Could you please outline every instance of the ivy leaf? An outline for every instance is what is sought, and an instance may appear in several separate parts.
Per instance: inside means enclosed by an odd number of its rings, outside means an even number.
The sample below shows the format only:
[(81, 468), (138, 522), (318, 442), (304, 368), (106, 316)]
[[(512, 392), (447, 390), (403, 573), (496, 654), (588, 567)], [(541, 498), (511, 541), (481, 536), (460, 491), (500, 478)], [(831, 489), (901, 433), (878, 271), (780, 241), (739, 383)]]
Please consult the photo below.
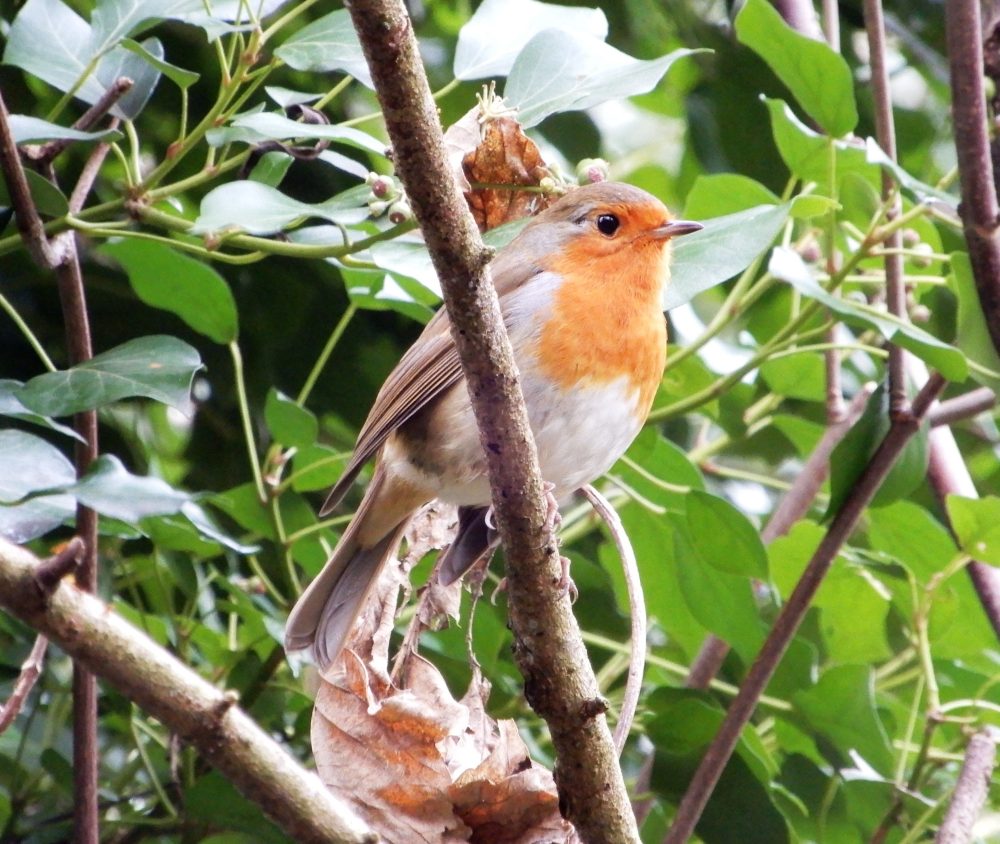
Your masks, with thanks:
[(722, 498), (699, 490), (691, 490), (685, 498), (685, 522), (695, 555), (704, 563), (726, 573), (766, 579), (768, 566), (767, 554), (757, 530), (742, 513)]
[(963, 551), (978, 560), (1000, 566), (1000, 498), (989, 496), (978, 499), (969, 498), (950, 494), (945, 501), (950, 522)]
[(17, 390), (23, 386), (21, 382), (11, 379), (0, 379), (0, 415), (7, 416), (44, 427), (83, 442), (84, 438), (69, 426), (56, 422), (48, 417), (40, 415), (29, 410), (19, 401), (15, 394)]
[(348, 11), (344, 9), (338, 9), (316, 20), (299, 31), (275, 50), (275, 55), (291, 67), (299, 71), (318, 72), (344, 71), (370, 89), (374, 88), (363, 52)]
[(133, 340), (99, 355), (84, 363), (66, 370), (43, 374), (30, 380), (14, 394), (31, 411), (47, 416), (67, 416), (85, 410), (97, 408), (128, 397), (148, 397), (180, 409), (187, 405), (192, 379), (203, 364), (197, 351), (185, 342), (171, 336), (156, 335)]
[(38, 491), (59, 489), (76, 481), (75, 469), (69, 459), (56, 448), (39, 437), (17, 430), (0, 430), (0, 463), (4, 470), (0, 475), (0, 503), (14, 503)]
[(727, 215), (758, 206), (769, 205), (775, 206), (780, 204), (780, 198), (761, 183), (749, 177), (734, 173), (717, 173), (698, 176), (686, 198), (683, 216), (688, 219), (699, 220)]
[(66, 490), (77, 497), (80, 502), (104, 515), (133, 525), (144, 517), (177, 513), (190, 499), (190, 494), (176, 490), (159, 478), (138, 476), (127, 471), (118, 458), (112, 455), (102, 455), (94, 462), (84, 478)]
[(172, 312), (181, 318), (193, 329), (218, 343), (225, 344), (235, 340), (238, 333), (238, 319), (235, 301), (228, 285), (215, 269), (160, 243), (129, 238), (103, 245), (98, 251), (111, 257), (123, 267), (137, 296), (148, 305)]
[(550, 28), (582, 34), (604, 41), (608, 33), (608, 23), (603, 11), (595, 8), (582, 8), (538, 2), (534, 0), (485, 0), (459, 32), (454, 62), (455, 77), (462, 80), (505, 76), (510, 72), (518, 54), (531, 39), (540, 32)]
[(265, 404), (265, 420), (274, 439), (286, 446), (299, 448), (309, 446), (315, 442), (319, 428), (317, 419), (311, 412), (297, 404), (278, 390), (270, 388)]
[(676, 60), (700, 51), (680, 49), (657, 59), (645, 61), (633, 58), (592, 36), (548, 28), (535, 35), (519, 54), (510, 72), (504, 91), (504, 97), (509, 105), (518, 109), (518, 120), (526, 130), (554, 113), (588, 108), (606, 101), (648, 92), (653, 88)]
[(248, 130), (254, 134), (256, 140), (287, 140), (301, 138), (320, 139), (343, 144), (384, 157), (386, 148), (386, 143), (365, 132), (352, 127), (327, 124), (312, 124), (302, 123), (272, 112), (260, 112), (241, 115), (232, 120), (231, 125), (238, 129)]
[(199, 0), (129, 0), (99, 0), (92, 15), (92, 33), (89, 47), (91, 55), (100, 55), (119, 43), (125, 38), (134, 35), (162, 19), (179, 18), (204, 11), (204, 3)]
[(790, 205), (778, 205), (764, 205), (713, 219), (703, 220), (704, 229), (679, 239), (673, 245), (673, 259), (670, 282), (666, 285), (663, 304), (664, 311), (685, 303), (699, 293), (732, 277), (746, 268), (752, 261), (769, 248), (787, 219)]
[(0, 505), (0, 535), (12, 543), (22, 544), (42, 536), (73, 519), (76, 511), (76, 501), (70, 494), (36, 496), (13, 506)]
[(735, 18), (735, 28), (739, 40), (760, 55), (782, 82), (792, 93), (802, 108), (831, 136), (840, 137), (852, 131), (858, 122), (851, 71), (845, 59), (825, 43), (801, 34), (786, 24), (778, 11), (765, 0), (748, 0)]

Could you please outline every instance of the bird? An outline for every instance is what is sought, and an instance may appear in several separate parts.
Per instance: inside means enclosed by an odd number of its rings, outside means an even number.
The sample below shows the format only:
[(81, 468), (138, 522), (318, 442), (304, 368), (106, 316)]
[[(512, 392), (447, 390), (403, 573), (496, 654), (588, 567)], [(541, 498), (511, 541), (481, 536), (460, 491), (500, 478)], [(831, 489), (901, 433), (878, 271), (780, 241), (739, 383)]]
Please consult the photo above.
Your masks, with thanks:
[[(702, 229), (699, 223), (676, 219), (660, 200), (643, 190), (624, 183), (606, 181), (573, 188), (535, 217), (491, 261), (490, 268), (520, 379), (543, 480), (556, 501), (603, 475), (626, 450), (645, 423), (665, 368), (667, 335), (661, 292), (668, 281), (672, 239)], [(457, 537), (438, 562), (441, 582), (454, 582), (498, 544), (492, 524), (487, 466), (446, 310), (438, 311), (386, 379), (359, 434), (353, 456), (319, 512), (322, 517), (335, 509), (368, 461), (375, 460), (372, 476), (359, 506), (323, 569), (305, 590), (286, 619), (285, 651), (302, 651), (323, 670), (337, 658), (384, 565), (396, 553), (411, 516), (433, 498), (458, 506)]]

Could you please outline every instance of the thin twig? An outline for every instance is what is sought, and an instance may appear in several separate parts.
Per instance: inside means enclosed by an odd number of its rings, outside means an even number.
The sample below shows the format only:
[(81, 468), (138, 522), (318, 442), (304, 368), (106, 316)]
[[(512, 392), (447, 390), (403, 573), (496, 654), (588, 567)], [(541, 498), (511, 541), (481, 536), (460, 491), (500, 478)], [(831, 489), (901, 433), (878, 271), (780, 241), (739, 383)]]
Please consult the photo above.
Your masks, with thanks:
[(994, 173), (989, 144), (989, 130), (983, 82), (984, 74), (980, 0), (950, 0), (945, 5), (946, 33), (951, 76), (953, 122), (960, 177), (962, 199), (960, 209), (977, 291), (989, 333), (995, 348), (1000, 352), (1000, 241), (996, 238), (1000, 214), (994, 182)]
[(619, 516), (613, 507), (601, 493), (590, 484), (581, 488), (584, 495), (607, 526), (612, 536), (621, 560), (629, 600), (630, 614), (630, 659), (625, 689), (617, 723), (613, 735), (616, 750), (620, 756), (630, 732), (640, 695), (645, 664), (647, 620), (645, 603), (637, 561), (630, 541)]
[[(95, 146), (85, 164), (69, 199), (68, 206), (70, 214), (76, 214), (82, 209), (104, 161), (111, 147), (109, 143), (99, 142)], [(118, 121), (116, 117), (109, 123), (109, 128), (117, 127)]]
[(52, 269), (62, 263), (65, 257), (48, 239), (30, 191), (17, 147), (10, 126), (9, 115), (1, 93), (0, 95), (0, 165), (6, 182), (18, 229), (24, 242), (36, 263), (43, 268)]
[[(863, 7), (869, 48), (872, 90), (875, 112), (876, 135), (879, 145), (891, 160), (896, 161), (896, 141), (887, 63), (885, 31), (881, 0), (864, 0)], [(898, 229), (893, 229), (884, 244), (885, 250), (884, 259), (886, 283), (886, 300), (889, 313), (901, 320), (907, 320), (906, 293), (903, 278), (903, 258), (899, 251), (902, 245), (901, 235)], [(907, 403), (905, 371), (905, 350), (893, 342), (889, 347), (888, 375), (889, 389), (889, 406), (891, 415), (903, 412)], [(886, 208), (886, 222), (891, 224), (902, 212), (901, 198), (891, 175), (887, 169), (882, 170), (882, 198)]]
[[(82, 131), (88, 131), (113, 108), (116, 103), (133, 87), (133, 80), (127, 77), (119, 77), (83, 115), (73, 124), (73, 128)], [(50, 163), (75, 140), (63, 138), (50, 141), (42, 145), (36, 146), (30, 146), (25, 149), (26, 157), (42, 165)], [(108, 128), (116, 128), (115, 124)]]
[(985, 804), (992, 774), (996, 763), (997, 738), (1000, 733), (996, 728), (987, 727), (971, 736), (966, 749), (965, 757), (951, 803), (935, 839), (935, 844), (969, 844), (973, 838), (973, 827)]
[(20, 673), (13, 690), (7, 701), (0, 709), (0, 735), (4, 732), (16, 719), (32, 689), (40, 676), (48, 640), (44, 635), (38, 634), (28, 656), (22, 665)]
[(980, 387), (956, 397), (941, 402), (932, 408), (928, 416), (929, 424), (933, 427), (947, 425), (973, 417), (993, 409), (997, 402), (997, 397), (993, 390), (988, 387)]
[(936, 373), (930, 377), (914, 400), (910, 413), (898, 415), (836, 515), (775, 623), (730, 707), (720, 728), (701, 761), (679, 805), (674, 822), (665, 840), (665, 844), (682, 844), (690, 837), (719, 778), (735, 747), (742, 729), (749, 721), (759, 699), (799, 626), (834, 559), (906, 444), (916, 432), (930, 405), (944, 387), (944, 379)]
[(562, 810), (585, 841), (637, 842), (638, 832), (605, 714), (606, 708), (568, 599), (560, 589), (562, 566), (548, 514), (535, 447), (510, 346), (487, 267), (489, 256), (448, 164), (437, 109), (428, 84), (411, 23), (402, 0), (353, 0), (348, 6), (371, 72), (393, 150), (394, 162), (423, 233), (444, 293), (444, 299), (486, 458), (494, 512), (505, 552), (509, 616), (515, 642), (514, 652), (528, 702), (547, 723), (556, 755), (555, 776)]

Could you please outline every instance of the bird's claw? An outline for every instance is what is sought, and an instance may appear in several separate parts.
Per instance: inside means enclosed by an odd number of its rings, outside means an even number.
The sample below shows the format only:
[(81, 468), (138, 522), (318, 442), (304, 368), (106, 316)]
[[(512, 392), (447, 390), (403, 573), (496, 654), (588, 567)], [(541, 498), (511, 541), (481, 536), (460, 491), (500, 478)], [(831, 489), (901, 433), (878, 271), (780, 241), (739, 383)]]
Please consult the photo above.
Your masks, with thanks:
[(555, 485), (550, 482), (543, 482), (543, 492), (545, 497), (546, 507), (546, 517), (544, 522), (546, 529), (552, 532), (557, 532), (561, 525), (561, 517), (558, 502), (554, 495)]
[(555, 584), (559, 591), (559, 597), (568, 596), (571, 603), (575, 603), (579, 596), (578, 590), (569, 574), (570, 562), (568, 557), (560, 555), (561, 575)]

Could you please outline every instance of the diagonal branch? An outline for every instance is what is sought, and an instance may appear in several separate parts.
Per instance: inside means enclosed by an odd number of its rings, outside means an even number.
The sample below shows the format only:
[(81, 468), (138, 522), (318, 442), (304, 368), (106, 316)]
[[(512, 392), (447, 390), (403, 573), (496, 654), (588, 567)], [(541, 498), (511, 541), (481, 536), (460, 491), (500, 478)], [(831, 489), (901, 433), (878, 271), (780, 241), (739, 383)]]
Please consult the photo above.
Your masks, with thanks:
[(979, 0), (950, 0), (945, 5), (946, 31), (951, 77), (953, 119), (962, 195), (960, 209), (977, 291), (991, 339), (995, 348), (1000, 352), (1000, 242), (997, 237), (1000, 214), (994, 181), (983, 79), (984, 71), (980, 8)]
[(420, 59), (413, 28), (402, 0), (355, 0), (348, 6), (369, 66), (392, 144), (396, 166), (422, 230), (440, 281), (487, 460), (494, 510), (506, 555), (509, 609), (518, 666), (525, 678), (525, 694), (532, 707), (547, 721), (557, 756), (555, 775), (564, 812), (585, 841), (617, 842), (638, 841), (638, 832), (604, 713), (606, 709), (568, 600), (554, 585), (562, 576), (556, 540), (546, 521), (547, 511), (535, 448), (513, 358), (487, 268), (488, 255), (447, 163), (437, 111)]
[(180, 662), (96, 598), (63, 581), (47, 596), (39, 586), (37, 575), (39, 561), (29, 552), (0, 539), (0, 607), (38, 630), (83, 665), (130, 698), (195, 748), (246, 796), (262, 807), (294, 841), (322, 844), (375, 844), (377, 837), (334, 795), (328, 792), (314, 773), (307, 772), (237, 706), (234, 694), (216, 688)]
[(717, 734), (706, 751), (680, 803), (672, 826), (664, 844), (682, 844), (692, 835), (711, 794), (735, 748), (742, 731), (752, 716), (757, 703), (803, 619), (815, 595), (841, 547), (854, 530), (862, 514), (910, 438), (915, 434), (929, 407), (943, 388), (945, 383), (940, 375), (932, 374), (913, 401), (911, 412), (898, 414), (893, 420), (889, 430), (836, 515), (771, 630), (730, 707)]

